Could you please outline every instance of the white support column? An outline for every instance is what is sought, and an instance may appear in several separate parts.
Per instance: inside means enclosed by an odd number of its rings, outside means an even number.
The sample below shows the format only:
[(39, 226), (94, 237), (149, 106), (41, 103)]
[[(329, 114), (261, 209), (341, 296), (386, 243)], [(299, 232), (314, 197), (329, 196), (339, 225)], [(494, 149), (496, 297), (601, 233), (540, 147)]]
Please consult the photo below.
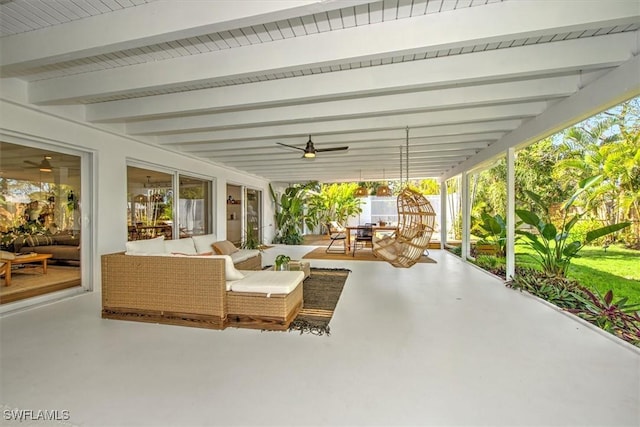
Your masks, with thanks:
[(461, 176), (461, 201), (462, 223), (462, 229), (461, 256), (463, 260), (467, 260), (470, 254), (469, 248), (470, 238), (470, 227), (469, 214), (470, 210), (469, 205), (469, 197), (468, 193), (469, 187), (469, 173), (463, 172)]
[(507, 175), (507, 180), (506, 221), (506, 279), (509, 280), (515, 275), (515, 194), (515, 147), (511, 147), (507, 149), (506, 155)]
[(440, 241), (441, 243), (440, 248), (445, 250), (445, 245), (447, 238), (447, 185), (445, 180), (440, 183), (440, 198), (441, 202), (440, 217)]

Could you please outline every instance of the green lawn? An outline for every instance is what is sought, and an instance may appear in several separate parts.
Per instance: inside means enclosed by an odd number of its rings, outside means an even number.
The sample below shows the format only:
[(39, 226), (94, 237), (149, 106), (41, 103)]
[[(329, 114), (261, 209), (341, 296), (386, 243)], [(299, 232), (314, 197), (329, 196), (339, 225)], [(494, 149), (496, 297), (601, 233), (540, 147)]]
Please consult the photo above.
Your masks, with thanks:
[[(576, 280), (582, 285), (588, 288), (597, 290), (603, 295), (609, 290), (613, 290), (615, 300), (624, 297), (629, 298), (629, 303), (640, 304), (640, 251), (629, 250), (619, 246), (610, 246), (606, 251), (601, 247), (586, 247), (580, 251), (580, 258), (573, 258), (568, 271), (568, 277)], [(516, 265), (521, 266), (539, 268), (537, 264), (526, 254), (534, 252), (523, 245), (516, 245)]]

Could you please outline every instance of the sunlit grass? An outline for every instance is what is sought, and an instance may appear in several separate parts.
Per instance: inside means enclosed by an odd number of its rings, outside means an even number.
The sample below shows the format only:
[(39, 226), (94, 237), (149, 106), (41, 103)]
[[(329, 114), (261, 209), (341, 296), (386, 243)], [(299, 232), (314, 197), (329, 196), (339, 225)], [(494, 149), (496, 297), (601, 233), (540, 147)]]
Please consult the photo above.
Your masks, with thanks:
[[(610, 246), (606, 251), (601, 247), (586, 247), (579, 252), (580, 257), (573, 259), (568, 271), (568, 277), (576, 280), (582, 285), (590, 289), (595, 289), (603, 295), (611, 289), (616, 300), (626, 296), (630, 303), (640, 304), (640, 251), (631, 250), (618, 246)], [(540, 269), (539, 265), (528, 255), (535, 253), (526, 246), (518, 245), (516, 249), (516, 262), (518, 266), (530, 267)]]

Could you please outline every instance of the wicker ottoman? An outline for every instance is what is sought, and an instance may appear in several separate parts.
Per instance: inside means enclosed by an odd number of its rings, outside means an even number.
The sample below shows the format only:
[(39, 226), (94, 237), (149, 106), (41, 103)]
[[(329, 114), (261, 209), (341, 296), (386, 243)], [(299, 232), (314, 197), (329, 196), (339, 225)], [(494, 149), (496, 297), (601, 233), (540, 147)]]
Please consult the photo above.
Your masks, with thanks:
[[(227, 291), (227, 326), (271, 330), (287, 330), (292, 320), (297, 316), (303, 305), (303, 285), (304, 275), (299, 272), (290, 271), (286, 272), (254, 271), (245, 273), (245, 279), (240, 280), (231, 285), (231, 291)], [(281, 282), (286, 291), (279, 291), (278, 287)]]

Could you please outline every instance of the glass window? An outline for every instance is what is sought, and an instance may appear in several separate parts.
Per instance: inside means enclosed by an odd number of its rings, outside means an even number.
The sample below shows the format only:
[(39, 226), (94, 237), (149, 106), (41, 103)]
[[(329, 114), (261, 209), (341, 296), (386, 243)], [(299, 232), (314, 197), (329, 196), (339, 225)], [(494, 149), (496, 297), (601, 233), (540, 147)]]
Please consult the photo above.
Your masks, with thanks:
[(127, 214), (128, 234), (128, 240), (137, 240), (154, 238), (163, 235), (167, 239), (171, 239), (173, 235), (173, 204), (172, 175), (168, 173), (128, 166), (127, 171), (127, 190), (128, 210)]
[[(128, 166), (127, 170), (128, 202), (127, 220), (128, 226), (128, 240), (137, 240), (154, 238), (163, 235), (168, 239), (178, 237), (182, 238), (197, 235), (207, 234), (211, 232), (212, 217), (211, 212), (211, 181), (179, 174), (175, 172), (160, 171), (133, 166)], [(177, 206), (175, 202), (174, 176), (178, 176), (179, 187), (177, 192), (178, 196)]]

